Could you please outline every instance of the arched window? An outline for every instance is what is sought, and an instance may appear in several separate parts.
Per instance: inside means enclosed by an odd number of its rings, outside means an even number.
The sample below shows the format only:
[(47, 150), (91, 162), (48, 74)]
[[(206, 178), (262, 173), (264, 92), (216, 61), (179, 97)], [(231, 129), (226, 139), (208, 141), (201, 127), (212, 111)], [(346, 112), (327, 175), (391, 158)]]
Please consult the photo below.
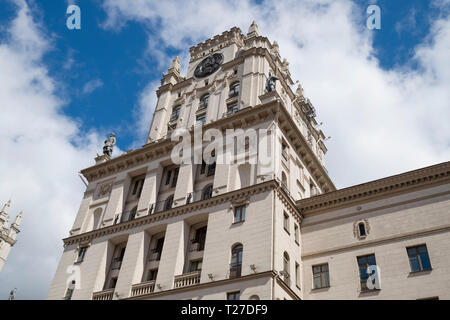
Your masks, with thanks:
[(240, 85), (240, 83), (238, 82), (234, 82), (234, 83), (230, 85), (229, 96), (230, 98), (239, 95)]
[(257, 295), (254, 295), (250, 296), (249, 300), (260, 300), (259, 296)]
[(211, 185), (206, 186), (203, 190), (202, 195), (202, 200), (204, 200), (208, 199), (212, 197), (213, 186)]
[(202, 109), (207, 107), (208, 105), (210, 95), (208, 93), (204, 95), (200, 98), (199, 110), (200, 109)]
[(172, 207), (173, 203), (173, 199), (174, 199), (173, 195), (171, 196), (169, 196), (166, 200), (164, 205), (164, 209), (166, 210), (170, 210)]
[(230, 278), (241, 277), (242, 261), (243, 247), (241, 243), (234, 245), (232, 248), (231, 256), (230, 273)]
[(134, 220), (136, 216), (137, 208), (137, 206), (135, 207), (130, 211), (129, 220), (130, 221)]

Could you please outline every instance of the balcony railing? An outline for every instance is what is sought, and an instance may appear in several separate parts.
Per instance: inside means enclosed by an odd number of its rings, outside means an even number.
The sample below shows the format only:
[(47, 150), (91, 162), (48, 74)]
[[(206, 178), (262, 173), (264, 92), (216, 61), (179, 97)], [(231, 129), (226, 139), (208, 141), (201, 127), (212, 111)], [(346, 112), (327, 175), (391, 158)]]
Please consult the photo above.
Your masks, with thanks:
[(238, 264), (240, 265), (230, 265), (230, 279), (240, 277), (241, 275), (241, 273), (242, 265)]
[(153, 281), (143, 282), (145, 283), (136, 284), (132, 286), (131, 295), (132, 297), (149, 294), (154, 292), (155, 284), (155, 280), (151, 280)]
[(290, 274), (286, 271), (282, 271), (282, 275), (281, 278), (284, 283), (288, 286), (290, 287), (291, 285), (291, 281)]
[(174, 288), (179, 288), (191, 286), (196, 285), (200, 283), (200, 279), (201, 271), (200, 269), (199, 271), (197, 271), (175, 277), (174, 282)]
[(94, 292), (93, 295), (92, 300), (102, 301), (107, 300), (112, 300), (114, 291), (114, 288), (110, 289), (98, 292)]
[(205, 242), (203, 241), (199, 242), (198, 240), (194, 239), (192, 241), (191, 239), (190, 250), (191, 252), (196, 251), (202, 251), (204, 250)]
[(167, 210), (166, 207), (166, 202), (164, 199), (163, 201), (159, 201), (154, 203), (150, 205), (148, 213), (149, 215), (153, 214)]
[(122, 258), (118, 257), (120, 258), (114, 258), (111, 265), (111, 269), (113, 270), (120, 269), (121, 267), (122, 262)]
[(149, 261), (159, 261), (161, 257), (161, 251), (159, 250), (153, 249), (150, 254)]

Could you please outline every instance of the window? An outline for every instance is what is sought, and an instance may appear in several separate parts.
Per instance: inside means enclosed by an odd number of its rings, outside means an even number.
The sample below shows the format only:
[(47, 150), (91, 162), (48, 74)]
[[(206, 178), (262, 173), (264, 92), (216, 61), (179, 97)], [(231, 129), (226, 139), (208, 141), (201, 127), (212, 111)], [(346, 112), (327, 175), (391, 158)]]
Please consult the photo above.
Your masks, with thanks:
[(289, 216), (285, 211), (284, 214), (284, 220), (283, 224), (285, 231), (289, 233)]
[(364, 223), (362, 221), (358, 226), (359, 236), (362, 237), (366, 236), (366, 228)]
[(78, 262), (82, 262), (84, 259), (86, 252), (88, 248), (89, 247), (83, 247), (79, 248), (79, 249), (77, 261)]
[(227, 106), (227, 114), (230, 115), (237, 113), (239, 111), (238, 104), (236, 103), (234, 103)]
[(66, 293), (64, 297), (64, 300), (71, 300), (72, 298), (75, 287), (76, 282), (74, 281), (76, 280), (73, 280), (67, 289)]
[(207, 185), (209, 186), (205, 187), (202, 193), (202, 200), (204, 200), (208, 199), (212, 197), (213, 185)]
[(199, 109), (202, 109), (207, 107), (208, 106), (209, 98), (209, 94), (204, 94), (206, 95), (203, 95), (200, 99)]
[(431, 270), (431, 266), (430, 261), (428, 254), (426, 245), (418, 245), (420, 246), (411, 247), (407, 248), (407, 252), (409, 259), (411, 268), (411, 272), (418, 272), (422, 271)]
[(230, 87), (229, 96), (230, 98), (239, 95), (240, 85), (240, 83), (238, 82), (233, 83)]
[(296, 285), (300, 290), (300, 266), (296, 261), (295, 266), (296, 283)]
[(174, 169), (174, 173), (172, 182), (171, 187), (176, 187), (178, 177), (179, 173), (179, 167), (178, 167)]
[(180, 113), (181, 107), (182, 106), (177, 106), (173, 108), (172, 113), (170, 119), (170, 121), (173, 121), (178, 119)]
[(201, 114), (203, 115), (198, 115), (196, 119), (196, 125), (199, 126), (199, 125), (201, 126), (205, 125), (206, 121), (206, 114)]
[(112, 289), (116, 287), (117, 282), (118, 278), (116, 277), (115, 277), (111, 279), (110, 285), (110, 289)]
[(166, 176), (166, 178), (165, 185), (171, 184), (170, 183), (172, 170), (168, 170)]
[(215, 175), (216, 165), (215, 161), (214, 163), (213, 163), (209, 165), (208, 164), (207, 176), (211, 176)]
[(233, 292), (227, 293), (227, 300), (240, 300), (240, 291), (236, 291), (238, 292)]
[(286, 143), (284, 142), (282, 142), (282, 155), (285, 160), (288, 160), (288, 147)]
[(202, 268), (202, 260), (195, 260), (190, 262), (189, 271), (190, 272), (200, 271)]
[(197, 244), (194, 251), (203, 251), (205, 246), (206, 237), (207, 227), (205, 226), (206, 227), (202, 227), (196, 230), (195, 234), (195, 238), (192, 241), (193, 244)]
[(135, 219), (137, 210), (137, 206), (133, 208), (130, 212), (129, 219), (127, 220), (131, 221)]
[(153, 270), (149, 270), (147, 278), (147, 281), (155, 281), (157, 277), (158, 271), (158, 269), (151, 269)]
[(140, 197), (142, 190), (145, 178), (146, 177), (138, 177), (140, 178), (135, 178), (132, 191), (132, 196), (135, 196)]
[(311, 267), (313, 268), (313, 288), (315, 289), (326, 288), (330, 286), (329, 276), (329, 272), (328, 263), (326, 264), (319, 265)]
[(119, 215), (116, 215), (114, 220), (114, 224), (117, 224), (119, 221)]
[[(357, 261), (359, 268), (360, 281), (361, 285), (361, 290), (364, 291), (370, 290), (371, 289), (367, 287), (367, 281), (370, 275), (368, 271), (369, 266), (376, 266), (376, 261), (375, 256), (376, 255), (372, 254), (371, 255), (361, 256), (362, 257), (357, 257)], [(375, 279), (373, 279), (371, 284), (375, 285)]]
[(230, 278), (234, 278), (239, 277), (241, 276), (242, 262), (243, 248), (242, 244), (236, 244), (232, 249), (232, 253), (230, 271)]
[(234, 208), (234, 222), (237, 223), (245, 221), (246, 205), (241, 205), (243, 206), (238, 206)]
[(170, 210), (172, 207), (173, 203), (173, 199), (174, 199), (173, 195), (171, 196), (169, 196), (166, 200), (164, 206), (164, 210)]
[(202, 162), (201, 167), (200, 174), (204, 174), (205, 172), (206, 166), (206, 164), (203, 159)]
[(295, 241), (299, 246), (299, 228), (297, 224), (294, 224)]
[(149, 261), (158, 261), (160, 260), (164, 242), (165, 237), (162, 237), (157, 240), (156, 245), (154, 249), (152, 249)]

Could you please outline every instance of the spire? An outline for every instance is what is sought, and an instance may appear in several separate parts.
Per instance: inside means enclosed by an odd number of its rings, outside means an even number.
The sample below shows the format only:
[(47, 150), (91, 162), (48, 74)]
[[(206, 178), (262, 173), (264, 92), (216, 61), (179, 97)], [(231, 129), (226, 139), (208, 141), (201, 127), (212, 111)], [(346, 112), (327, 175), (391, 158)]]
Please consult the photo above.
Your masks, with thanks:
[(8, 214), (8, 210), (11, 204), (11, 200), (9, 200), (3, 207), (2, 212), (1, 210), (0, 214), (3, 214), (7, 216)]
[(13, 226), (16, 228), (18, 228), (19, 227), (22, 220), (22, 216), (23, 212), (21, 210), (18, 215), (16, 217), (12, 225)]
[(258, 26), (257, 25), (255, 21), (253, 21), (248, 30), (247, 37), (248, 38), (255, 36), (259, 36)]
[(180, 68), (180, 63), (179, 58), (177, 55), (176, 58), (172, 61), (168, 70), (168, 73), (175, 72), (178, 76)]

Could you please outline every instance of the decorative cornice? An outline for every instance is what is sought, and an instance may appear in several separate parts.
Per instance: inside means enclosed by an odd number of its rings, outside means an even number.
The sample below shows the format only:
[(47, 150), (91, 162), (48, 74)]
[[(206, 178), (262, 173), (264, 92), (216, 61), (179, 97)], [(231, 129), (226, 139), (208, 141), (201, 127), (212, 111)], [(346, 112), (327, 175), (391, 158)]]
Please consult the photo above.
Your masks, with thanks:
[(450, 161), (435, 165), (372, 181), (309, 198), (303, 199), (296, 202), (297, 206), (301, 209), (305, 217), (313, 214), (317, 214), (340, 207), (348, 207), (362, 202), (366, 202), (375, 198), (391, 196), (397, 194), (408, 192), (414, 189), (422, 189), (430, 186), (436, 184), (450, 183)]
[(192, 203), (179, 206), (166, 211), (141, 217), (131, 221), (124, 222), (114, 225), (109, 226), (89, 232), (69, 237), (63, 240), (65, 246), (80, 242), (90, 241), (96, 238), (130, 229), (149, 224), (159, 221), (168, 219), (172, 217), (181, 215), (200, 210), (238, 199), (256, 194), (275, 188), (276, 184), (274, 180), (270, 180), (249, 187), (215, 196), (205, 200), (197, 201)]

